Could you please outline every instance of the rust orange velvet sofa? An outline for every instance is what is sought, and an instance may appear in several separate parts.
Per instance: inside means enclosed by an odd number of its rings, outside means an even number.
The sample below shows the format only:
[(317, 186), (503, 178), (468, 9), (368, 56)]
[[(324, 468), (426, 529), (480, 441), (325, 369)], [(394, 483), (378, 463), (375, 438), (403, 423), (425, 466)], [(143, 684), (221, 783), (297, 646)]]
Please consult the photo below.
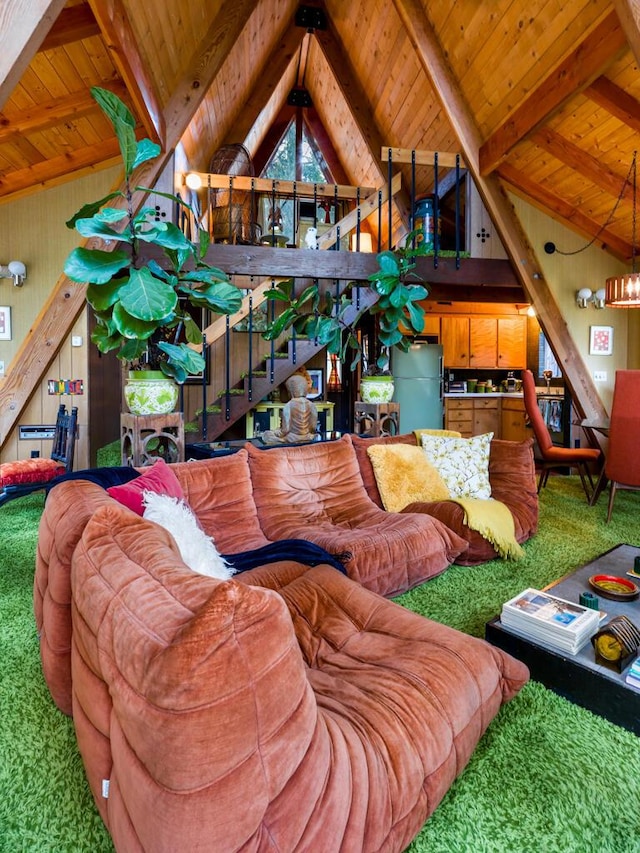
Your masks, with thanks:
[[(311, 568), (289, 559), (259, 567), (224, 582), (193, 573), (184, 563), (175, 540), (166, 530), (117, 503), (97, 484), (80, 480), (61, 482), (48, 496), (42, 518), (36, 559), (35, 608), (45, 677), (58, 707), (71, 715), (95, 803), (119, 851), (244, 850), (402, 851), (439, 803), (503, 702), (509, 700), (529, 678), (526, 666), (488, 644), (412, 613), (365, 586), (385, 583), (392, 592), (440, 572), (467, 545), (438, 521), (423, 514), (389, 515), (368, 500), (351, 443), (334, 441), (334, 483), (351, 484), (352, 507), (340, 502), (329, 485), (327, 450), (316, 444), (316, 470), (305, 448), (286, 448), (282, 461), (298, 450), (321, 497), (309, 496), (308, 527), (329, 551), (349, 547), (345, 531), (354, 530), (350, 577), (325, 564)], [(264, 546), (267, 503), (253, 459), (245, 449), (231, 456), (173, 466), (194, 514), (223, 554)], [(398, 546), (403, 523), (413, 547), (424, 551), (422, 575), (407, 549)], [(338, 538), (330, 540), (324, 524), (329, 516)], [(280, 449), (263, 454), (273, 466)], [(356, 509), (366, 531), (359, 534)]]
[(73, 720), (90, 787), (118, 851), (232, 850), (261, 851), (403, 851), (467, 763), (477, 743), (501, 705), (516, 693), (528, 677), (526, 666), (486, 643), (419, 616), (368, 590), (327, 565), (308, 568), (291, 563), (261, 576), (220, 581), (196, 575), (185, 567), (169, 533), (117, 504), (98, 508), (87, 524), (72, 557), (73, 623), (72, 640)]
[[(491, 486), (491, 496), (507, 506), (513, 518), (515, 539), (522, 544), (537, 532), (539, 507), (533, 451), (533, 438), (518, 442), (493, 439), (490, 446), (489, 467), (489, 479)], [(461, 506), (451, 499), (421, 503), (410, 503), (401, 513), (425, 513), (437, 519), (469, 543), (468, 547), (455, 558), (456, 564), (472, 566), (494, 559), (498, 556), (492, 544), (464, 523), (464, 512)], [(412, 433), (389, 437), (366, 438), (355, 435), (350, 436), (357, 458), (364, 485), (369, 496), (379, 507), (383, 506), (372, 465), (366, 449), (373, 444), (416, 444), (416, 436)]]

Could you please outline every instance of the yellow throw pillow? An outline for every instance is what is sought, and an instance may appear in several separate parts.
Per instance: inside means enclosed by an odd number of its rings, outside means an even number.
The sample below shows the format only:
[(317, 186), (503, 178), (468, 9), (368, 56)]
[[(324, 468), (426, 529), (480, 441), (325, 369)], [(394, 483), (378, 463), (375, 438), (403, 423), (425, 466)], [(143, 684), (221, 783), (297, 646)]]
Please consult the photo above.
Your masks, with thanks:
[(371, 461), (379, 492), (385, 509), (390, 512), (399, 512), (410, 503), (435, 501), (448, 499), (449, 492), (442, 478), (435, 468), (428, 461), (421, 447), (401, 444), (387, 445), (378, 444), (367, 447), (367, 453)]

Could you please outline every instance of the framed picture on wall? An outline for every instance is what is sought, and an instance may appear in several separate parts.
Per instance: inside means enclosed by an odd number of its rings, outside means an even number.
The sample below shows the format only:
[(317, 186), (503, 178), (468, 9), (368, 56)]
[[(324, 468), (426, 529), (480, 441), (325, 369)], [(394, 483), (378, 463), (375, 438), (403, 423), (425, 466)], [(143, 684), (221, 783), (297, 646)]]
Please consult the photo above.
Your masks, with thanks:
[(11, 340), (11, 310), (9, 306), (0, 306), (0, 340)]
[(613, 327), (609, 326), (590, 326), (589, 355), (613, 355)]
[(317, 369), (309, 369), (308, 373), (311, 379), (312, 385), (311, 389), (307, 395), (308, 398), (312, 400), (322, 400), (324, 391), (323, 372), (323, 368)]

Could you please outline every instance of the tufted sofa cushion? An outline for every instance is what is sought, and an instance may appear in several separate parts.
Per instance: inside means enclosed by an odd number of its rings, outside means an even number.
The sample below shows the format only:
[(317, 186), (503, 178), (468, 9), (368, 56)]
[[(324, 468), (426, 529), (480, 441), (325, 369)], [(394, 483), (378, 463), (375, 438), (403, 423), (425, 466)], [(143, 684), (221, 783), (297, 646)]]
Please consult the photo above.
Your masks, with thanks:
[[(506, 504), (514, 518), (515, 536), (520, 544), (537, 532), (539, 510), (532, 439), (517, 442), (493, 439), (490, 446), (489, 473), (492, 497)], [(424, 503), (411, 503), (402, 512), (411, 513), (422, 512), (436, 518), (468, 542), (468, 548), (455, 559), (456, 563), (463, 565), (474, 565), (497, 558), (497, 554), (493, 546), (476, 531), (470, 529), (464, 522), (464, 511), (455, 501), (446, 500)], [(387, 438), (362, 438), (358, 436), (351, 436), (365, 488), (373, 501), (382, 508), (382, 503), (373, 468), (366, 449), (376, 444), (416, 444), (415, 436), (411, 433)]]
[(99, 509), (88, 524), (72, 558), (74, 724), (92, 792), (117, 849), (130, 851), (219, 850), (313, 850), (402, 851), (467, 763), (474, 746), (498, 710), (527, 680), (526, 667), (490, 645), (425, 619), (366, 590), (329, 567), (320, 566), (290, 578), (278, 593), (232, 580), (223, 582), (192, 574), (182, 563), (170, 535), (116, 504)]
[(388, 514), (371, 501), (365, 490), (350, 436), (346, 435), (337, 441), (284, 448), (267, 452), (248, 446), (253, 493), (261, 528), (269, 539), (302, 538), (314, 542), (332, 552), (345, 551), (353, 555), (346, 564), (347, 574), (365, 587), (385, 596), (398, 594), (444, 571), (467, 547), (466, 542), (438, 521), (424, 514)]

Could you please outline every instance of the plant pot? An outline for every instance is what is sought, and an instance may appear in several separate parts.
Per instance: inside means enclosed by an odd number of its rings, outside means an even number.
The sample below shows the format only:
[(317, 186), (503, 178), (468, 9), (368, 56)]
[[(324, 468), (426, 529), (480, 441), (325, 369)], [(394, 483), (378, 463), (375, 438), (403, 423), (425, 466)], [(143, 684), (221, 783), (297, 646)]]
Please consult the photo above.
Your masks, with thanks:
[(362, 402), (381, 404), (391, 402), (394, 392), (394, 377), (390, 376), (362, 376), (360, 384), (360, 398)]
[(124, 388), (125, 400), (131, 413), (137, 415), (166, 414), (173, 411), (177, 403), (179, 390), (174, 380), (167, 376), (161, 371), (150, 370), (146, 371), (130, 371), (128, 380)]

